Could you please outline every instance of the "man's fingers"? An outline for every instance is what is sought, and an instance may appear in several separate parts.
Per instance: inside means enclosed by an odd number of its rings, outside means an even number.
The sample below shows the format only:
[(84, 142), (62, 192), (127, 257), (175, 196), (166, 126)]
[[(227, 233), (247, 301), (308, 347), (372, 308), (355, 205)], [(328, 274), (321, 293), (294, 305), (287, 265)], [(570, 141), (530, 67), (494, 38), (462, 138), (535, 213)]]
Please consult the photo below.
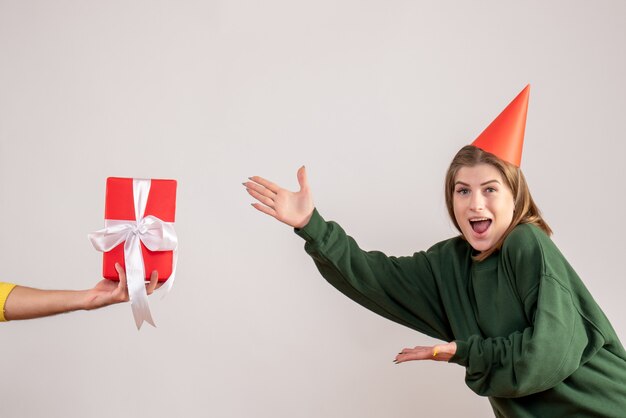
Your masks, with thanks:
[(125, 288), (126, 288), (127, 284), (127, 280), (126, 276), (125, 271), (122, 266), (118, 263), (115, 263), (115, 268), (118, 273), (119, 277), (120, 287)]
[(151, 272), (150, 281), (146, 287), (146, 291), (148, 295), (152, 294), (156, 287), (158, 283), (158, 271), (155, 270)]

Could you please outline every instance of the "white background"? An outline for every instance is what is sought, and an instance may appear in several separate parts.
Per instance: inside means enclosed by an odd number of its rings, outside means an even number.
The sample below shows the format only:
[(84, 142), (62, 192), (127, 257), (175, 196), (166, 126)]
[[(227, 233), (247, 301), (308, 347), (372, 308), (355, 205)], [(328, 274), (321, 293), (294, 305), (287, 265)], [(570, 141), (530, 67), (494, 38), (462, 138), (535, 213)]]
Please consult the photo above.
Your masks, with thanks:
[(172, 1), (0, 1), (0, 280), (44, 288), (88, 289), (100, 279), (101, 255), (93, 250), (85, 234), (102, 227), (106, 176), (173, 178), (179, 181), (176, 227), (181, 241), (177, 283), (166, 299), (150, 298), (158, 328), (135, 329), (128, 304), (37, 320), (1, 324), (0, 416), (5, 417), (342, 417), (490, 416), (490, 406), (465, 386), (461, 366), (431, 362), (394, 365), (392, 359), (401, 348), (435, 341), (374, 315), (345, 298), (323, 280), (302, 248), (304, 242), (286, 226), (254, 210), (240, 182), (259, 174), (294, 189), (296, 168), (306, 163), (317, 207), (327, 219), (337, 220), (364, 248), (405, 256), (456, 234), (447, 218), (443, 197), (443, 175), (454, 153), (477, 136), (527, 83), (532, 84), (523, 167), (535, 198), (555, 232), (554, 239), (582, 277), (624, 341), (626, 337), (624, 187), (624, 111), (626, 107), (626, 4), (621, 1), (300, 1), (286, 0)]

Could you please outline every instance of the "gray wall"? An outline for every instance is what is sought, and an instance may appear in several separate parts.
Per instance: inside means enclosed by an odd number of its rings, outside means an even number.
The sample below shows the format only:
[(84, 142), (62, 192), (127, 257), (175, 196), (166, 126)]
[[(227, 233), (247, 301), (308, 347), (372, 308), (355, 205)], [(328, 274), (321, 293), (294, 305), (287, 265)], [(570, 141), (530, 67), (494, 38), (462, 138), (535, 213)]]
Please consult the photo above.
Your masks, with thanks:
[(394, 365), (392, 359), (401, 348), (434, 341), (374, 315), (343, 297), (324, 281), (302, 249), (303, 243), (289, 228), (255, 211), (240, 183), (253, 174), (263, 175), (286, 187), (296, 188), (295, 172), (302, 163), (307, 166), (317, 208), (326, 218), (336, 220), (365, 247), (404, 256), (455, 234), (445, 212), (441, 185), (447, 164), (461, 146), (472, 141), (528, 81), (532, 86), (523, 167), (534, 195), (555, 233), (554, 239), (579, 272), (621, 336), (626, 341), (625, 274), (622, 266), (626, 248), (623, 117), (626, 106), (626, 7), (623, 1), (313, 1), (0, 1), (0, 279), (43, 288), (87, 289), (100, 279), (101, 255), (92, 249), (85, 234), (102, 227), (106, 176), (174, 178), (179, 181), (177, 228), (181, 243), (178, 281), (166, 299), (150, 298), (158, 328), (134, 329), (129, 305), (1, 325), (0, 416), (11, 417), (211, 416), (216, 417), (407, 417), (436, 412), (440, 416), (490, 416), (489, 404), (464, 386), (462, 367), (432, 362)]

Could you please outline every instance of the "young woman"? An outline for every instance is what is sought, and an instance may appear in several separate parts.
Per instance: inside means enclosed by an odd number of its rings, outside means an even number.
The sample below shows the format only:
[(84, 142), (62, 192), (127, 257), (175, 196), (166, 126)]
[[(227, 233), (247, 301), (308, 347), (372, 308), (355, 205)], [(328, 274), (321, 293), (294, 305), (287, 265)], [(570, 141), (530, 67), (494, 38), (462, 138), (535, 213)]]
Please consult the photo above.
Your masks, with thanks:
[[(0, 282), (0, 322), (11, 320), (31, 319), (79, 310), (92, 310), (118, 303), (129, 301), (125, 270), (118, 263), (116, 266), (120, 279), (118, 283), (104, 278), (92, 289), (79, 291), (65, 290), (44, 290), (20, 286), (14, 284)], [(158, 287), (158, 272), (154, 271), (151, 275), (150, 282), (145, 286), (148, 296)]]
[(466, 368), (466, 383), (476, 394), (488, 396), (496, 417), (626, 417), (626, 353), (613, 328), (580, 279), (549, 237), (551, 231), (534, 203), (518, 163), (506, 161), (478, 146), (470, 145), (461, 149), (454, 158), (446, 175), (445, 190), (448, 211), (461, 236), (444, 241), (409, 257), (390, 257), (378, 251), (362, 251), (337, 223), (325, 221), (314, 206), (303, 166), (298, 172), (300, 191), (290, 192), (261, 177), (252, 177), (244, 185), (255, 200), (254, 208), (291, 226), (306, 241), (305, 248), (326, 280), (357, 303), (393, 321), (447, 342), (433, 347), (404, 348), (394, 359), (398, 363), (414, 360), (450, 361)]

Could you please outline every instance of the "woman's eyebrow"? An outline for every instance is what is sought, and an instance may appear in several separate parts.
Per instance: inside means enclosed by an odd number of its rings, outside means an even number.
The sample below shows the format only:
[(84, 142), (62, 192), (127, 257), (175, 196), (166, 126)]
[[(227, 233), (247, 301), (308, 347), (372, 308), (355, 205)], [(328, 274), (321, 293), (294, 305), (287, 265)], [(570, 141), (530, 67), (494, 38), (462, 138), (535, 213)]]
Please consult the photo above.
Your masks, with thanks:
[[(491, 180), (481, 183), (480, 186), (484, 186), (491, 183), (495, 183), (493, 182), (500, 184), (500, 182), (496, 179), (492, 179), (494, 180)], [(456, 185), (460, 184), (461, 185), (467, 186), (471, 186), (467, 183), (460, 181), (456, 181), (455, 184)]]

